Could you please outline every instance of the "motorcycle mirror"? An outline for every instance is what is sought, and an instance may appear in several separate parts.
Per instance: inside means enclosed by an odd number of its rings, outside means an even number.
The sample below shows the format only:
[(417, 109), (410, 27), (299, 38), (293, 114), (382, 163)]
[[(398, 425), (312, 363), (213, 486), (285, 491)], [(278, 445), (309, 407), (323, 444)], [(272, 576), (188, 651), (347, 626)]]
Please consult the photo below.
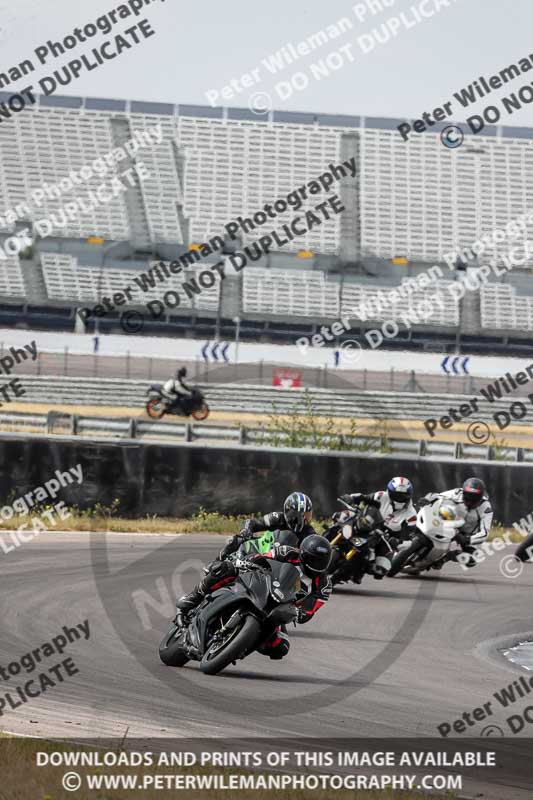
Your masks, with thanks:
[(356, 511), (358, 507), (354, 506), (353, 506), (348, 503), (340, 498), (337, 498), (337, 500), (347, 508), (353, 511)]

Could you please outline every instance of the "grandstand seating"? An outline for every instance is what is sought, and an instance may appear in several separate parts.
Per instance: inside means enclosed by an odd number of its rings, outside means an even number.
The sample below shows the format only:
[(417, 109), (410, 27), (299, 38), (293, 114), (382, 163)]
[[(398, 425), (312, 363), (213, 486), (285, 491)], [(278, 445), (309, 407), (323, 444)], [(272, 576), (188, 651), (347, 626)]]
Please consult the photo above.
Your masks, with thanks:
[(132, 304), (144, 304), (152, 300), (161, 300), (168, 290), (176, 290), (180, 297), (179, 307), (209, 310), (217, 310), (219, 303), (220, 283), (215, 283), (210, 289), (202, 289), (201, 294), (196, 294), (189, 298), (181, 287), (184, 282), (194, 278), (194, 270), (185, 270), (143, 293), (133, 279), (140, 274), (139, 270), (120, 269), (92, 267), (78, 265), (77, 258), (67, 254), (41, 253), (41, 261), (47, 293), (50, 299), (99, 303), (104, 296), (110, 297), (116, 292), (122, 292), (129, 286), (132, 291)]
[[(401, 320), (410, 311), (424, 324), (426, 320), (424, 314), (431, 309), (426, 322), (431, 325), (456, 326), (459, 322), (459, 306), (447, 289), (450, 282), (437, 280), (428, 288), (411, 291), (393, 302), (382, 302), (380, 307), (378, 303), (379, 298), (386, 298), (388, 293), (410, 283), (406, 279), (398, 286), (383, 286), (346, 282), (341, 286), (340, 282), (326, 278), (325, 273), (318, 271), (303, 271), (257, 268), (252, 271), (246, 270), (243, 274), (243, 312), (250, 314), (254, 313), (302, 317), (356, 318), (356, 311), (362, 306), (370, 310), (363, 318), (371, 320)], [(443, 302), (434, 302), (436, 293)]]
[(326, 279), (323, 272), (297, 271), (270, 269), (265, 270), (257, 268), (252, 271), (246, 269), (243, 274), (243, 311), (247, 313), (272, 314), (295, 317), (338, 317), (340, 299), (339, 282)]
[(26, 297), (26, 290), (18, 256), (8, 256), (4, 259), (0, 259), (0, 295), (12, 297)]
[[(451, 282), (443, 281), (436, 281), (426, 288), (410, 291), (389, 303), (384, 303), (382, 299), (395, 290), (399, 290), (398, 295), (402, 290), (401, 286), (410, 284), (409, 279), (404, 279), (399, 286), (383, 286), (349, 283), (343, 285), (341, 312), (343, 316), (352, 317), (360, 307), (376, 310), (376, 313), (368, 313), (368, 319), (400, 321), (407, 313), (412, 312), (418, 319), (425, 320), (424, 314), (428, 314), (427, 324), (433, 325), (454, 326), (459, 324), (459, 304), (446, 289)], [(439, 302), (435, 300), (437, 294)], [(380, 308), (380, 297), (382, 300)]]
[(490, 283), (481, 288), (481, 328), (503, 330), (533, 330), (533, 297), (517, 295), (515, 288), (507, 284)]
[(175, 132), (172, 120), (168, 118), (136, 114), (132, 114), (130, 118), (131, 130), (133, 134), (161, 125), (164, 141), (153, 146), (141, 147), (138, 151), (137, 160), (142, 161), (145, 165), (150, 177), (142, 181), (140, 187), (145, 201), (148, 220), (153, 242), (177, 242), (182, 243), (188, 241), (187, 231), (184, 230), (176, 206), (183, 206), (184, 194), (179, 175), (174, 148), (175, 140)]
[[(359, 251), (371, 261), (405, 255), (416, 272), (416, 262), (435, 263), (446, 253), (470, 246), (483, 235), (503, 227), (533, 209), (533, 129), (487, 127), (470, 145), (452, 153), (441, 145), (438, 127), (405, 143), (397, 131), (398, 120), (276, 112), (260, 116), (243, 109), (228, 109), (53, 96), (43, 99), (0, 125), (0, 230), (13, 231), (15, 225), (4, 220), (6, 210), (30, 205), (30, 221), (54, 215), (78, 194), (82, 197), (124, 168), (124, 163), (57, 198), (45, 197), (40, 207), (30, 201), (34, 189), (54, 183), (109, 153), (139, 132), (161, 125), (163, 142), (139, 148), (134, 159), (143, 162), (151, 176), (130, 192), (80, 215), (54, 230), (53, 235), (82, 239), (95, 234), (110, 242), (131, 241), (138, 252), (150, 251), (152, 243), (171, 245), (203, 242), (222, 234), (230, 219), (251, 216), (266, 203), (287, 195), (355, 152), (358, 173), (354, 196), (347, 205), (349, 221), (337, 215), (282, 248), (291, 254), (303, 248), (314, 254), (313, 264), (329, 269), (352, 234)], [(354, 308), (394, 289), (374, 279), (373, 286), (344, 281), (310, 268), (310, 261), (279, 270), (266, 258), (242, 272), (242, 311), (247, 315), (323, 318), (353, 317)], [(35, 296), (35, 285), (52, 300), (93, 302), (132, 283), (138, 264), (125, 269), (107, 258), (103, 270), (84, 257), (65, 254), (66, 247), (51, 244), (32, 285), (33, 263), (11, 258), (0, 263), (0, 295), (8, 297)], [(507, 286), (491, 284), (481, 291), (481, 328), (485, 330), (533, 330), (533, 299)], [(459, 325), (459, 307), (439, 281), (433, 287), (413, 292), (383, 307), (367, 319), (399, 321), (406, 312), (414, 313), (438, 291), (445, 302), (444, 309), (435, 304), (426, 324), (450, 327)], [(322, 196), (309, 196), (298, 211), (288, 210), (242, 237), (245, 245), (323, 200)], [(220, 311), (220, 283), (189, 300), (180, 292), (185, 307)], [(526, 231), (486, 249), (482, 259), (499, 261), (511, 246), (533, 237), (533, 224)], [(142, 295), (134, 295), (139, 302), (157, 298), (195, 273), (193, 268)], [(479, 333), (480, 311), (477, 301), (462, 311), (462, 323), (470, 315), (472, 332)], [(513, 270), (527, 280), (528, 263)], [(172, 258), (172, 246), (159, 252)], [(225, 312), (232, 306), (225, 293)], [(337, 182), (329, 193), (341, 191)], [(240, 285), (234, 301), (240, 303)]]
[[(226, 223), (239, 216), (245, 217), (262, 208), (265, 204), (287, 195), (325, 171), (330, 162), (338, 163), (340, 155), (340, 134), (333, 129), (318, 130), (308, 125), (265, 124), (260, 121), (197, 119), (180, 115), (176, 121), (176, 137), (186, 154), (187, 174), (185, 199), (187, 213), (191, 218), (191, 235), (194, 241), (202, 241), (222, 232)], [(331, 219), (288, 245), (287, 250), (297, 250), (303, 247), (323, 253), (337, 253), (339, 249), (340, 229), (340, 215), (333, 215)], [(295, 211), (290, 206), (288, 211), (279, 215), (272, 225), (278, 227), (294, 217)], [(265, 232), (259, 229), (256, 235), (254, 231), (244, 235), (244, 241), (252, 241)], [(318, 199), (312, 197), (304, 203), (304, 208), (313, 208)], [(338, 191), (338, 185), (331, 192)]]
[[(82, 185), (82, 190), (78, 187), (57, 197), (45, 197), (39, 206), (31, 201), (32, 191), (46, 185), (56, 184), (73, 170), (77, 171), (114, 149), (109, 119), (103, 114), (84, 115), (72, 109), (49, 109), (37, 111), (30, 109), (0, 127), (0, 160), (4, 185), (2, 200), (4, 206), (0, 214), (23, 203), (31, 207), (30, 219), (35, 220), (50, 217), (79, 195), (89, 204), (88, 189), (95, 190), (106, 178), (95, 175)], [(93, 210), (81, 213), (77, 218), (57, 226), (54, 235), (80, 237), (96, 234), (119, 241), (129, 238), (131, 234), (123, 195), (119, 195), (110, 203), (97, 205)]]
[[(222, 233), (225, 224), (237, 216), (251, 214), (268, 202), (288, 194), (340, 161), (344, 134), (352, 134), (358, 162), (358, 233), (362, 253), (387, 258), (401, 255), (413, 260), (435, 262), (448, 252), (471, 245), (484, 234), (499, 228), (533, 208), (533, 185), (528, 178), (533, 168), (533, 132), (526, 129), (486, 128), (487, 135), (476, 136), (475, 147), (463, 147), (452, 155), (440, 142), (438, 129), (404, 142), (396, 129), (397, 119), (323, 116), (275, 112), (263, 118), (240, 109), (217, 109), (127, 102), (55, 97), (46, 99), (1, 124), (0, 134), (0, 218), (5, 210), (27, 201), (33, 189), (45, 182), (55, 183), (118, 146), (117, 128), (126, 129), (132, 134), (159, 123), (163, 129), (163, 143), (140, 149), (135, 158), (144, 161), (152, 176), (140, 187), (150, 233), (154, 241), (186, 243), (205, 240)], [(114, 240), (132, 238), (133, 219), (123, 195), (67, 224), (59, 235), (78, 237), (97, 234)], [(302, 247), (324, 254), (340, 252), (341, 220), (337, 215), (285, 247), (291, 252)], [(62, 207), (76, 192), (55, 199), (47, 198), (41, 208), (32, 208), (31, 219), (47, 216)], [(503, 254), (511, 243), (501, 242), (484, 252), (487, 259)], [(244, 235), (245, 243), (254, 240), (261, 230)], [(292, 215), (289, 210), (276, 220), (282, 224)], [(101, 180), (96, 176), (87, 185), (94, 190)], [(303, 208), (311, 207), (317, 198), (309, 197)], [(526, 231), (533, 239), (533, 224)]]

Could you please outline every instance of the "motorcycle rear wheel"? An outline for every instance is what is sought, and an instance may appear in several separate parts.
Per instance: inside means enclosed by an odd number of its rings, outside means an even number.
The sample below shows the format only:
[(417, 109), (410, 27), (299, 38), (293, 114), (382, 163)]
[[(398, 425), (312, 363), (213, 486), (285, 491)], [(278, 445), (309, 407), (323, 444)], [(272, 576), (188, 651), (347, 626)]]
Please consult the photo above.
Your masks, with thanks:
[(416, 537), (409, 546), (396, 555), (393, 560), (391, 568), (388, 573), (388, 577), (395, 577), (402, 569), (406, 564), (412, 555), (422, 549), (424, 542), (420, 537)]
[(213, 644), (206, 651), (200, 664), (200, 668), (204, 674), (212, 675), (217, 674), (234, 661), (242, 657), (242, 653), (249, 652), (254, 649), (261, 632), (261, 625), (255, 617), (248, 615), (243, 618), (241, 625), (232, 632), (222, 646)]
[(181, 636), (175, 637), (178, 628), (174, 623), (162, 640), (159, 646), (159, 655), (162, 662), (167, 666), (182, 667), (190, 660), (186, 654), (181, 643)]
[(162, 400), (156, 398), (152, 398), (147, 401), (146, 406), (146, 411), (149, 417), (153, 419), (160, 419), (164, 416), (165, 412), (165, 407)]
[(208, 417), (210, 411), (208, 406), (204, 401), (200, 407), (192, 411), (192, 417), (198, 421), (202, 421)]

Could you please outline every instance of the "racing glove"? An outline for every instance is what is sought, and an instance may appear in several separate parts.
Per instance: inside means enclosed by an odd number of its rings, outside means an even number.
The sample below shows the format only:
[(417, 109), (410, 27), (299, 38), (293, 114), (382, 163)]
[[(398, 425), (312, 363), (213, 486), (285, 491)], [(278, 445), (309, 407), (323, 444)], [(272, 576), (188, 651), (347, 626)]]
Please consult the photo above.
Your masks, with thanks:
[(313, 615), (307, 613), (300, 608), (299, 610), (298, 608), (298, 613), (297, 620), (298, 624), (304, 624), (308, 622), (312, 619)]
[(288, 545), (283, 545), (278, 543), (274, 543), (273, 548), (275, 555), (282, 558), (285, 558), (293, 556), (298, 556), (299, 552), (298, 548), (293, 547)]
[(238, 536), (239, 536), (242, 542), (246, 541), (254, 537), (254, 533), (250, 527), (250, 521), (247, 521), (243, 527), (239, 532)]
[(245, 559), (237, 559), (235, 563), (238, 568), (245, 570), (251, 570), (263, 568), (271, 569), (269, 559), (263, 554), (257, 553)]
[(352, 505), (356, 505), (359, 501), (362, 496), (359, 492), (354, 494), (345, 494), (341, 495), (339, 499), (343, 502)]
[(456, 540), (460, 545), (460, 546), (464, 548), (470, 544), (470, 535), (466, 533), (458, 532), (456, 535)]
[(240, 547), (241, 541), (238, 534), (230, 537), (226, 540), (226, 544), (220, 552), (219, 557), (220, 560), (225, 560)]
[(252, 558), (246, 559), (237, 558), (234, 562), (236, 569), (240, 571), (250, 571), (259, 566), (254, 563)]

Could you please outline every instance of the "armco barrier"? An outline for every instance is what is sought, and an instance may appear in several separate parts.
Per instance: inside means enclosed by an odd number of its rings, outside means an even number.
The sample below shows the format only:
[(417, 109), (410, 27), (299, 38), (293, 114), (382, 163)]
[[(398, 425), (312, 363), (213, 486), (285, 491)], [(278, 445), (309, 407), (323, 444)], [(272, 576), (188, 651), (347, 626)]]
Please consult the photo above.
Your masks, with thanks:
[(0, 437), (0, 490), (3, 504), (41, 485), (58, 469), (65, 471), (81, 463), (84, 479), (81, 487), (70, 486), (63, 490), (61, 498), (82, 508), (90, 507), (98, 502), (108, 507), (118, 497), (121, 513), (137, 516), (149, 514), (180, 516), (191, 514), (199, 508), (226, 513), (251, 513), (278, 508), (291, 488), (304, 491), (313, 498), (317, 516), (327, 516), (334, 510), (339, 494), (350, 491), (369, 491), (385, 485), (392, 475), (407, 475), (413, 481), (417, 495), (458, 486), (471, 474), (482, 478), (488, 486), (497, 519), (508, 525), (530, 511), (533, 503), (530, 490), (532, 474), (531, 465), (437, 460), (402, 456), (373, 456), (323, 453), (312, 451), (273, 448), (257, 450), (236, 446), (169, 445), (125, 440), (119, 443), (90, 442), (68, 437), (54, 438), (3, 433)]
[[(93, 439), (140, 439), (153, 442), (176, 444), (183, 442), (201, 442), (207, 445), (235, 443), (257, 448), (265, 447), (265, 429), (251, 426), (195, 423), (176, 418), (161, 422), (133, 417), (88, 417), (51, 410), (48, 414), (0, 413), (0, 431), (74, 435)], [(482, 445), (463, 442), (432, 439), (397, 438), (388, 434), (388, 425), (383, 428), (375, 428), (353, 437), (353, 447), (344, 449), (377, 454), (386, 453), (399, 456), (410, 455), (443, 458), (466, 459), (470, 461), (489, 460), (533, 463), (533, 449), (489, 444)], [(288, 434), (283, 431), (275, 433), (279, 446), (288, 445)], [(337, 436), (324, 434), (323, 442), (333, 437), (337, 441)]]

